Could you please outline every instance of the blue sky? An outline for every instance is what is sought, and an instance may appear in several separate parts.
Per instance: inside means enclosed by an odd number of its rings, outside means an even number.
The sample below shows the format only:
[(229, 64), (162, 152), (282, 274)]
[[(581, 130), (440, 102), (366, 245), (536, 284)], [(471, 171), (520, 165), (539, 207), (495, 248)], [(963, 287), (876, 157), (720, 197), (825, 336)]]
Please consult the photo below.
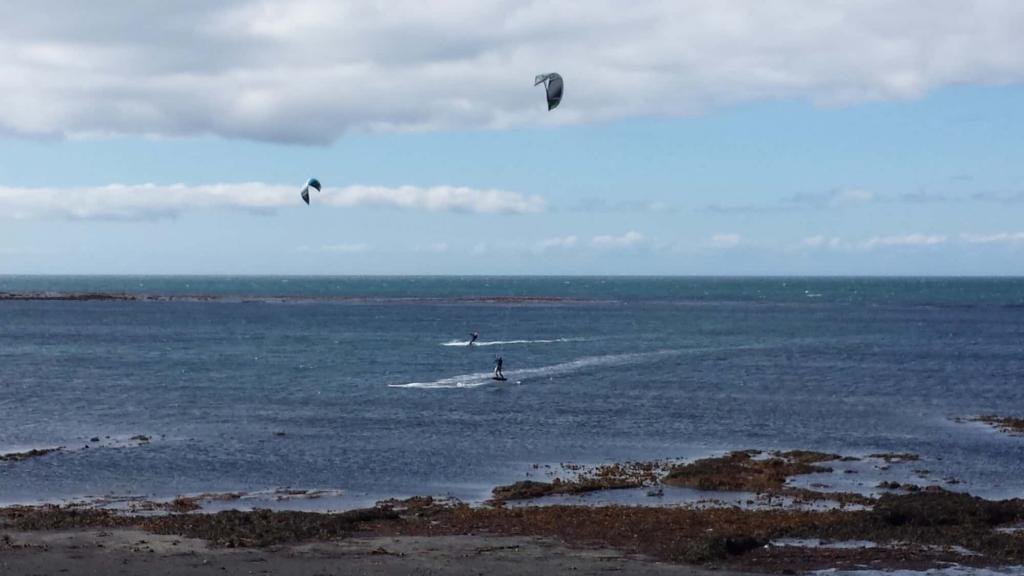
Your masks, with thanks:
[[(164, 54), (146, 38), (84, 38), (74, 22), (58, 24), (38, 49), (0, 62), (25, 80), (0, 86), (0, 180), (0, 273), (417, 274), (1024, 274), (1024, 90), (1021, 63), (958, 55), (956, 66), (946, 64), (951, 51), (934, 37), (962, 37), (956, 2), (945, 4), (950, 14), (917, 31), (887, 27), (852, 13), (818, 14), (815, 3), (783, 2), (810, 22), (829, 17), (805, 36), (810, 46), (838, 30), (864, 44), (837, 48), (834, 68), (784, 57), (806, 51), (801, 41), (723, 81), (716, 58), (745, 63), (768, 42), (753, 24), (784, 25), (738, 1), (723, 32), (735, 38), (725, 49), (714, 35), (683, 50), (628, 34), (615, 40), (624, 71), (601, 69), (577, 54), (556, 65), (567, 81), (563, 105), (549, 114), (527, 71), (546, 64), (507, 56), (509, 72), (525, 71), (511, 83), (489, 71), (481, 89), (447, 88), (447, 80), (472, 83), (477, 73), (465, 63), (521, 53), (518, 32), (435, 55), (471, 8), (450, 1), (451, 14), (395, 23), (379, 14), (375, 26), (406, 37), (422, 29), (423, 39), (384, 57), (371, 46), (346, 55), (345, 65), (369, 62), (386, 70), (450, 69), (438, 78), (396, 77), (383, 87), (368, 86), (370, 105), (359, 101), (359, 86), (302, 83), (310, 73), (339, 65), (271, 39), (281, 67), (252, 70), (252, 80), (233, 78), (235, 59), (218, 66), (190, 59), (186, 48), (161, 66), (124, 60), (132, 47)], [(299, 68), (300, 91), (344, 91), (340, 105), (319, 96), (288, 103), (291, 85), (263, 84), (291, 64)], [(246, 95), (191, 95), (169, 82), (187, 73), (207, 75), (215, 92), (234, 81)], [(561, 17), (597, 14), (569, 37), (583, 44), (605, 32), (602, 3), (582, 3)], [(1012, 28), (1021, 10), (993, 1), (975, 27), (990, 39), (992, 21)], [(253, 25), (245, 45), (292, 29), (263, 31), (249, 1), (233, 7)], [(471, 16), (498, 23), (527, 17), (497, 1)], [(68, 70), (100, 88), (69, 97), (54, 76)], [(83, 43), (105, 60), (68, 68), (69, 48)], [(199, 4), (177, 16), (196, 27), (220, 21)], [(326, 187), (307, 207), (298, 199), (300, 184), (313, 175)], [(653, 28), (676, 3), (649, 2), (639, 11)], [(298, 17), (330, 10), (313, 1), (297, 3), (297, 27), (322, 23)], [(913, 58), (869, 48), (906, 40)], [(108, 88), (123, 78), (143, 78), (143, 90)], [(631, 63), (642, 71), (677, 66), (670, 78), (632, 72)], [(19, 12), (31, 30), (33, 5), (26, 3)], [(556, 18), (532, 24), (547, 29), (566, 25)], [(696, 2), (717, 23), (720, 8)], [(118, 32), (127, 21), (104, 22)]]

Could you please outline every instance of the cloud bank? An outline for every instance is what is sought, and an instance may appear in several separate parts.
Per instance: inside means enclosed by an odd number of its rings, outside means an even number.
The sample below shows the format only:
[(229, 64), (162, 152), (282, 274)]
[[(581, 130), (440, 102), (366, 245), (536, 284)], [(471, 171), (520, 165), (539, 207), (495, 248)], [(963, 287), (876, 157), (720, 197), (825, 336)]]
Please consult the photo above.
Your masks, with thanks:
[(599, 235), (592, 238), (590, 243), (592, 247), (604, 249), (621, 249), (633, 247), (643, 242), (645, 238), (642, 234), (636, 231), (630, 231), (620, 236), (608, 235)]
[(961, 234), (961, 239), (967, 243), (976, 244), (1024, 244), (1024, 232), (1001, 232), (990, 234)]
[(869, 251), (888, 248), (918, 248), (933, 247), (945, 244), (949, 239), (946, 235), (936, 234), (909, 233), (901, 234), (873, 236), (859, 241), (848, 241), (836, 236), (818, 235), (804, 238), (800, 243), (801, 248), (853, 251)]
[[(350, 130), (413, 131), (458, 128), (499, 128), (534, 124), (595, 122), (638, 116), (691, 115), (719, 106), (765, 99), (800, 99), (826, 105), (919, 97), (938, 87), (965, 84), (1003, 84), (1024, 81), (1024, 4), (1016, 0), (780, 0), (768, 3), (744, 0), (640, 0), (626, 4), (612, 0), (567, 0), (557, 3), (526, 0), (396, 0), (386, 3), (351, 0), (183, 0), (175, 2), (48, 0), (6, 0), (0, 26), (0, 134), (65, 137), (113, 134), (207, 135), (280, 142), (329, 143)], [(540, 91), (532, 86), (534, 74), (558, 70), (567, 78), (563, 106), (549, 115)]]
[[(0, 217), (19, 219), (52, 218), (93, 219), (152, 219), (176, 216), (188, 210), (215, 208), (227, 208), (260, 211), (303, 206), (296, 187), (256, 183), (193, 185), (113, 185), (97, 187), (59, 188), (36, 188), (0, 187)], [(374, 207), (435, 212), (497, 213), (516, 214), (540, 212), (545, 210), (546, 203), (541, 196), (528, 196), (513, 192), (446, 186), (426, 187), (406, 186), (396, 187), (351, 186), (340, 188), (326, 188), (323, 193), (312, 192), (313, 206), (323, 205), (341, 208)]]

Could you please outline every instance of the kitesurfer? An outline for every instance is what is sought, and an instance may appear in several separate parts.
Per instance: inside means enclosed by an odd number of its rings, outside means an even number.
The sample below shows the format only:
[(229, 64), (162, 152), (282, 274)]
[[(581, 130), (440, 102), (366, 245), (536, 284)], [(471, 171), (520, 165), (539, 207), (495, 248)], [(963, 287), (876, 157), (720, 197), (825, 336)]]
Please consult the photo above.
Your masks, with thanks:
[(467, 345), (472, 346), (477, 341), (478, 337), (479, 336), (477, 332), (473, 332), (469, 334), (471, 338)]
[(495, 361), (495, 365), (494, 378), (504, 380), (505, 378), (502, 371), (503, 365), (503, 358), (498, 355)]

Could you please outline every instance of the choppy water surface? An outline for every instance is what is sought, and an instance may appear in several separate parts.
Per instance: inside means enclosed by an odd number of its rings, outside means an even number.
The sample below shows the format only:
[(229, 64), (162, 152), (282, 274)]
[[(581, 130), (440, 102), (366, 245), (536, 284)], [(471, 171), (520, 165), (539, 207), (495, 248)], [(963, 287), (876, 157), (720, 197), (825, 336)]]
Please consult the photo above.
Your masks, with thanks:
[[(1024, 440), (950, 418), (994, 413), (1024, 416), (1024, 279), (358, 278), (0, 277), (0, 293), (101, 291), (223, 296), (219, 300), (154, 302), (0, 301), (0, 452), (65, 445), (63, 453), (17, 462), (0, 462), (0, 501), (7, 503), (116, 494), (172, 495), (227, 490), (265, 491), (283, 487), (340, 489), (354, 502), (414, 494), (449, 494), (468, 499), (482, 498), (494, 484), (522, 479), (533, 464), (687, 457), (738, 448), (805, 448), (857, 454), (891, 451), (920, 453), (925, 484), (957, 478), (956, 488), (991, 497), (1024, 496)], [(499, 296), (564, 297), (572, 300), (523, 303), (463, 300)], [(504, 356), (507, 383), (493, 382), (490, 372), (496, 353)], [(480, 333), (480, 346), (461, 346), (472, 330)], [(152, 438), (147, 444), (129, 440), (138, 433)], [(296, 303), (260, 297), (303, 297)]]

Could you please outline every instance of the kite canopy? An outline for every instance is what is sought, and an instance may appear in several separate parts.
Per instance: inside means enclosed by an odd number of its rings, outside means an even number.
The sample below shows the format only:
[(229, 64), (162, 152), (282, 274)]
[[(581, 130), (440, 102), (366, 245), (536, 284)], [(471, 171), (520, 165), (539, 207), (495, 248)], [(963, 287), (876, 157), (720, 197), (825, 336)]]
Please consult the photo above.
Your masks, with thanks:
[(548, 108), (549, 111), (558, 106), (562, 98), (564, 82), (561, 76), (557, 73), (548, 73), (535, 76), (535, 86), (542, 83), (545, 85)]
[(316, 189), (319, 192), (321, 189), (321, 185), (319, 181), (314, 178), (310, 178), (302, 189), (300, 194), (302, 198), (307, 205), (309, 204), (309, 189), (312, 188)]

